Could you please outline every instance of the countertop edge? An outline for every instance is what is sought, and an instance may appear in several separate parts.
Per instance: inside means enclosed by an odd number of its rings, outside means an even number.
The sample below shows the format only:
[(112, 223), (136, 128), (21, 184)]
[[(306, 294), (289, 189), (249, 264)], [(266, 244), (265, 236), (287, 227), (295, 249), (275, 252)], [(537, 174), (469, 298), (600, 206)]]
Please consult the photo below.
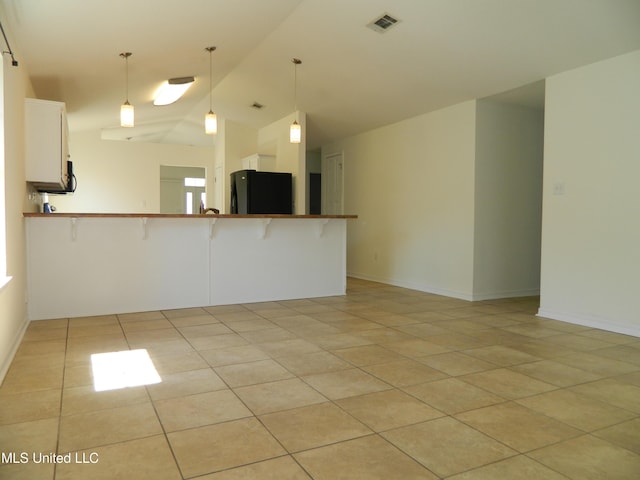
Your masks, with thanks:
[(261, 218), (284, 219), (357, 219), (358, 215), (299, 215), (277, 214), (178, 214), (133, 213), (47, 213), (23, 212), (24, 218), (53, 218), (57, 217), (78, 218), (86, 217), (97, 218), (195, 218), (199, 219), (206, 218), (227, 218), (231, 219), (244, 218)]

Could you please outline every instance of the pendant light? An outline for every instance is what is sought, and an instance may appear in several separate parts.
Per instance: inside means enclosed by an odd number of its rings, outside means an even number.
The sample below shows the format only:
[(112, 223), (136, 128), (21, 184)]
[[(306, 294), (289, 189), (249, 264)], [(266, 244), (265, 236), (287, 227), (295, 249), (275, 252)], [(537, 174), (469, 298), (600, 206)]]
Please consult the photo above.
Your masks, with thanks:
[(292, 58), (292, 62), (294, 65), (294, 110), (296, 113), (296, 119), (290, 126), (290, 143), (297, 144), (301, 143), (301, 127), (297, 120), (297, 66), (303, 62), (300, 59)]
[(125, 59), (126, 67), (126, 98), (125, 102), (121, 105), (120, 116), (121, 127), (134, 127), (134, 107), (129, 103), (128, 96), (128, 58), (133, 54), (130, 52), (123, 53), (119, 55)]
[(210, 73), (209, 77), (210, 81), (210, 108), (209, 112), (205, 115), (205, 133), (212, 135), (217, 133), (217, 115), (213, 112), (212, 107), (212, 54), (216, 49), (215, 45), (210, 47), (206, 47), (205, 50), (209, 52)]

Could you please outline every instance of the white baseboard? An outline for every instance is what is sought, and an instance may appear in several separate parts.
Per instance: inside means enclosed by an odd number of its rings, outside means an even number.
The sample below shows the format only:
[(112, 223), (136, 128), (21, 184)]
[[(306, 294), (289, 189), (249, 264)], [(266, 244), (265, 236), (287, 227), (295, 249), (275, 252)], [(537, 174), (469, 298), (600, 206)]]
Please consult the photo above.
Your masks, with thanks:
[(422, 284), (387, 278), (371, 276), (372, 275), (361, 274), (354, 272), (347, 272), (347, 276), (365, 280), (372, 281), (423, 292), (469, 301), (473, 300), (472, 295), (465, 292), (453, 291)]
[(473, 301), (493, 300), (500, 299), (509, 298), (532, 297), (540, 295), (540, 288), (536, 289), (517, 290), (483, 293), (473, 293)]
[(14, 338), (9, 351), (4, 359), (2, 359), (2, 363), (0, 365), (0, 383), (1, 385), (9, 369), (17, 351), (21, 343), (28, 326), (30, 322), (26, 319)]
[(373, 281), (432, 294), (440, 295), (470, 301), (479, 301), (522, 297), (539, 296), (540, 292), (539, 288), (537, 289), (518, 290), (494, 292), (476, 293), (472, 293), (449, 290), (438, 288), (428, 285), (403, 281), (394, 279), (377, 277), (353, 272), (348, 272), (348, 276), (365, 280)]
[(638, 337), (640, 337), (640, 325), (630, 325), (615, 323), (603, 318), (590, 316), (589, 315), (555, 311), (551, 309), (541, 307), (538, 312), (537, 316), (546, 318), (603, 330)]

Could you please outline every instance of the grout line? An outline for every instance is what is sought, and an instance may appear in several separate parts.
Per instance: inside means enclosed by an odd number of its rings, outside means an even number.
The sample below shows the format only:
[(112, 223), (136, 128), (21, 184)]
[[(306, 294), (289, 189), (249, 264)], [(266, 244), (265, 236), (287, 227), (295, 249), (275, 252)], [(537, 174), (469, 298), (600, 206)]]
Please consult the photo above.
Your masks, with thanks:
[[(56, 453), (59, 453), (60, 447), (61, 426), (63, 417), (62, 414), (64, 396), (65, 386), (65, 382), (67, 375), (67, 362), (66, 364), (70, 329), (70, 322), (68, 318), (66, 320), (66, 326), (65, 347), (63, 359), (63, 372), (61, 385), (60, 398), (60, 406), (59, 410), (57, 432), (55, 450)], [(58, 465), (54, 463), (54, 472), (53, 479), (56, 479)]]
[[(340, 409), (344, 413), (368, 429), (372, 431), (372, 433), (356, 437), (334, 442), (324, 445), (320, 445), (316, 447), (312, 447), (308, 449), (302, 450), (303, 451), (311, 450), (358, 439), (370, 436), (376, 436), (383, 439), (387, 443), (400, 452), (409, 457), (414, 459), (417, 463), (425, 468), (428, 468), (399, 447), (396, 446), (388, 440), (382, 435), (385, 432), (408, 427), (444, 418), (450, 418), (459, 422), (489, 438), (504, 445), (512, 450), (517, 451), (516, 449), (510, 446), (477, 428), (457, 418), (456, 416), (465, 413), (484, 408), (488, 408), (497, 405), (501, 405), (511, 403), (515, 404), (532, 411), (535, 415), (540, 415), (566, 425), (564, 422), (532, 409), (518, 403), (518, 401), (524, 398), (528, 398), (546, 394), (546, 393), (564, 390), (565, 391), (571, 391), (570, 389), (577, 386), (594, 382), (606, 379), (611, 379), (615, 380), (620, 374), (601, 376), (600, 380), (588, 381), (578, 384), (574, 384), (567, 386), (559, 386), (531, 376), (525, 373), (519, 372), (513, 368), (522, 365), (528, 365), (544, 361), (555, 361), (555, 358), (540, 357), (529, 361), (512, 365), (503, 365), (495, 364), (493, 368), (465, 374), (461, 375), (452, 375), (423, 363), (421, 361), (405, 352), (397, 352), (388, 347), (388, 343), (399, 343), (397, 342), (387, 342), (382, 339), (376, 339), (372, 344), (364, 346), (376, 346), (397, 354), (406, 359), (417, 362), (442, 373), (446, 377), (442, 378), (418, 382), (418, 383), (402, 387), (397, 387), (374, 374), (366, 371), (365, 368), (375, 365), (382, 365), (390, 362), (384, 362), (372, 364), (360, 365), (344, 359), (336, 355), (336, 350), (354, 348), (358, 347), (344, 347), (331, 349), (323, 347), (319, 344), (315, 343), (313, 339), (324, 335), (320, 334), (308, 334), (308, 332), (303, 329), (295, 329), (288, 325), (284, 327), (273, 322), (279, 318), (284, 318), (291, 316), (304, 315), (314, 320), (314, 322), (318, 322), (329, 327), (339, 327), (340, 325), (344, 325), (351, 321), (351, 317), (355, 317), (359, 321), (366, 321), (374, 323), (381, 326), (372, 329), (358, 330), (351, 331), (351, 330), (342, 331), (335, 335), (350, 335), (359, 336), (360, 333), (378, 330), (387, 329), (390, 331), (398, 332), (409, 336), (414, 340), (429, 341), (429, 336), (425, 337), (403, 331), (399, 328), (406, 325), (414, 325), (427, 324), (436, 326), (446, 328), (445, 324), (448, 322), (464, 322), (473, 321), (473, 317), (480, 317), (485, 318), (491, 316), (499, 317), (503, 315), (508, 315), (509, 313), (486, 311), (477, 311), (469, 316), (464, 316), (464, 311), (464, 309), (468, 309), (470, 313), (472, 308), (480, 310), (478, 307), (482, 305), (469, 303), (457, 304), (449, 308), (444, 308), (446, 302), (442, 301), (440, 306), (434, 301), (434, 310), (431, 310), (436, 313), (451, 310), (451, 314), (456, 314), (447, 319), (429, 320), (422, 320), (407, 316), (412, 314), (410, 313), (400, 313), (403, 309), (412, 308), (413, 302), (408, 300), (413, 300), (412, 295), (407, 295), (401, 298), (401, 300), (406, 300), (406, 303), (402, 301), (395, 301), (391, 299), (391, 293), (386, 292), (391, 292), (402, 291), (402, 289), (396, 289), (390, 290), (383, 286), (379, 286), (382, 291), (378, 291), (379, 295), (372, 294), (370, 289), (365, 288), (361, 290), (359, 288), (355, 289), (351, 289), (350, 297), (354, 297), (350, 303), (349, 295), (339, 297), (345, 301), (335, 302), (316, 302), (316, 299), (308, 299), (309, 301), (327, 308), (314, 313), (303, 313), (305, 309), (305, 306), (294, 306), (285, 304), (275, 308), (280, 308), (289, 310), (291, 315), (286, 315), (274, 317), (269, 317), (265, 310), (260, 309), (256, 310), (252, 310), (243, 305), (242, 307), (244, 312), (250, 312), (256, 315), (260, 318), (268, 321), (274, 324), (274, 328), (278, 328), (293, 334), (295, 336), (292, 340), (302, 340), (315, 346), (319, 349), (313, 352), (294, 354), (296, 356), (303, 356), (306, 354), (311, 354), (323, 352), (336, 356), (349, 364), (348, 369), (355, 369), (368, 375), (386, 384), (389, 388), (381, 391), (369, 392), (351, 396), (346, 398), (354, 398), (361, 397), (372, 394), (393, 391), (401, 392), (402, 394), (407, 395), (424, 405), (428, 406), (441, 414), (441, 416), (396, 427), (391, 428), (386, 430), (382, 430), (379, 432), (375, 430), (369, 425), (341, 407), (337, 402), (344, 399), (333, 399), (329, 398), (324, 394), (305, 381), (305, 377), (307, 377), (316, 374), (303, 375), (298, 375), (284, 365), (279, 359), (286, 356), (290, 356), (292, 354), (280, 355), (274, 355), (266, 353), (270, 360), (281, 366), (294, 377), (289, 380), (296, 379), (302, 382), (310, 388), (319, 393), (326, 401), (319, 404), (305, 405), (298, 407), (291, 408), (283, 410), (278, 410), (275, 412), (269, 412), (262, 415), (267, 415), (273, 413), (279, 413), (315, 405), (320, 405), (325, 403), (330, 404)], [(459, 412), (448, 414), (433, 406), (416, 396), (406, 391), (405, 389), (416, 385), (427, 384), (441, 380), (446, 380), (449, 379), (456, 379), (475, 388), (485, 391), (497, 397), (500, 397), (504, 400), (494, 404), (470, 409)], [(498, 370), (498, 369), (502, 369), (514, 372), (536, 381), (546, 383), (547, 383), (555, 388), (549, 391), (530, 394), (524, 397), (512, 398), (504, 398), (503, 396), (484, 388), (465, 381), (465, 377), (476, 374)], [(182, 332), (179, 328), (174, 325), (171, 321), (181, 317), (169, 318), (165, 312), (161, 311), (163, 317), (171, 323), (171, 327), (180, 335), (181, 339), (186, 341), (192, 350), (191, 351), (197, 353), (197, 357), (205, 363), (206, 367), (202, 368), (210, 370), (220, 379), (222, 383), (229, 391), (233, 393), (236, 399), (246, 407), (250, 414), (245, 417), (234, 419), (225, 420), (224, 422), (218, 422), (210, 424), (194, 426), (184, 430), (178, 430), (182, 431), (200, 428), (211, 425), (215, 425), (232, 422), (244, 418), (255, 418), (276, 442), (282, 447), (285, 452), (289, 452), (285, 455), (280, 455), (266, 460), (271, 460), (275, 458), (279, 458), (287, 456), (293, 459), (294, 462), (311, 477), (311, 473), (306, 470), (297, 460), (294, 456), (294, 453), (288, 451), (277, 437), (276, 438), (262, 421), (261, 416), (254, 413), (236, 392), (235, 389), (247, 386), (249, 385), (244, 385), (236, 387), (231, 387), (224, 378), (217, 374), (215, 367), (209, 364), (201, 352), (204, 351), (196, 348)], [(62, 419), (63, 399), (64, 389), (67, 378), (67, 366), (66, 362), (68, 353), (69, 343), (70, 321), (67, 319), (66, 329), (65, 346), (63, 365), (63, 371), (60, 404), (58, 419), (58, 428), (56, 442), (56, 452), (57, 452), (60, 444), (61, 424)], [(156, 407), (156, 402), (152, 397), (148, 386), (145, 386), (145, 390), (148, 400), (151, 404), (156, 416), (156, 419), (161, 426), (162, 432), (171, 452), (174, 461), (182, 478), (185, 478), (183, 473), (178, 463), (176, 455), (169, 440), (168, 435), (174, 432), (168, 432), (162, 422), (158, 411)], [(576, 433), (576, 435), (558, 441), (551, 444), (545, 445), (539, 448), (545, 448), (553, 446), (574, 438), (577, 438), (584, 435), (592, 435), (598, 431), (617, 425), (621, 425), (639, 417), (638, 412), (629, 412), (634, 414), (634, 417), (619, 422), (613, 425), (609, 425), (605, 427), (602, 427), (596, 430), (585, 432), (581, 429), (568, 425), (577, 431), (583, 433)], [(233, 322), (229, 322), (225, 323), (225, 321), (219, 319), (209, 311), (205, 310), (205, 312), (218, 320), (220, 324), (224, 325), (231, 329), (235, 335), (242, 337), (247, 342), (247, 346), (253, 346), (260, 349), (260, 343), (248, 340), (242, 335), (245, 334), (254, 332), (258, 332), (261, 330), (250, 330), (241, 332), (233, 330)], [(436, 344), (450, 350), (449, 352), (441, 352), (444, 353), (458, 353), (462, 355), (466, 355), (475, 360), (481, 360), (466, 353), (468, 350), (481, 349), (487, 347), (482, 345), (471, 347), (461, 347), (460, 345), (450, 346)], [(404, 316), (413, 320), (412, 323), (393, 325), (387, 325), (377, 320), (384, 319), (385, 316)], [(525, 309), (528, 303), (520, 303), (516, 301), (510, 303), (510, 314), (514, 316), (525, 315)], [(487, 327), (480, 329), (482, 333), (488, 333), (499, 334), (502, 332), (509, 332), (500, 326), (489, 326), (486, 324), (482, 324)], [(519, 352), (518, 343), (504, 342), (497, 336), (498, 340), (489, 346), (498, 346), (513, 349)], [(325, 320), (330, 317), (332, 311), (335, 315), (336, 312), (340, 312), (339, 315), (347, 314), (350, 316), (345, 318), (344, 322), (341, 321), (331, 322)], [(471, 338), (474, 338), (475, 331), (469, 332), (459, 331), (459, 329), (455, 329), (444, 335), (465, 335)], [(547, 326), (538, 324), (537, 322), (531, 322), (531, 323), (521, 320), (514, 320), (512, 326), (523, 325), (534, 325), (543, 328), (552, 328)], [(119, 326), (127, 346), (131, 349), (131, 344), (124, 329), (123, 323), (118, 315), (117, 317)], [(368, 305), (367, 310), (370, 312), (375, 311), (376, 315), (368, 317), (366, 312), (359, 310), (356, 308), (359, 304), (364, 305)], [(626, 410), (616, 406), (608, 402), (591, 398), (587, 395), (579, 394), (585, 397), (620, 410)], [(525, 339), (523, 337), (522, 341), (526, 343), (531, 342), (537, 342), (546, 343), (544, 338), (536, 338), (532, 337)], [(377, 312), (382, 312), (384, 308), (391, 310), (394, 308), (394, 304), (397, 305), (397, 312), (391, 311), (378, 315)], [(566, 332), (558, 331), (558, 335), (579, 335), (575, 332)], [(251, 465), (265, 460), (252, 462), (243, 465), (228, 468), (227, 470), (232, 470), (241, 466)], [(531, 459), (527, 454), (531, 452), (526, 452), (522, 453), (518, 452), (517, 455), (505, 458), (510, 458), (518, 456), (524, 456)], [(491, 462), (481, 466), (466, 471), (475, 470), (494, 463), (498, 463), (500, 461)], [(589, 353), (593, 354), (593, 351), (589, 350), (581, 350), (576, 353)], [(223, 350), (226, 348), (232, 348), (235, 346), (227, 346), (220, 348), (214, 348), (214, 350)], [(246, 362), (245, 361), (239, 362), (242, 364), (249, 364), (256, 361), (262, 361), (260, 360), (254, 360)], [(317, 373), (318, 374), (335, 373), (333, 370), (331, 371), (325, 371)], [(208, 392), (197, 392), (189, 395), (197, 395)], [(122, 443), (134, 439), (130, 439), (119, 442), (114, 442), (114, 444)], [(612, 344), (611, 347), (622, 346), (619, 344)], [(546, 468), (552, 468), (541, 463), (539, 464), (542, 465)], [(489, 360), (482, 360), (483, 361), (489, 363), (493, 363)], [(483, 305), (491, 305), (492, 305), (489, 301)], [(557, 345), (558, 348), (565, 348), (561, 345)], [(452, 312), (458, 308), (459, 312)], [(612, 443), (602, 439), (603, 442)], [(272, 382), (277, 382), (281, 380), (275, 380)], [(422, 302), (415, 302), (416, 305)], [(298, 309), (304, 310), (302, 312), (297, 310)], [(239, 363), (233, 363), (232, 365), (236, 365)], [(263, 383), (272, 383), (270, 382), (260, 382)], [(428, 357), (433, 355), (424, 355)], [(148, 436), (157, 436), (158, 434)], [(528, 314), (532, 316), (536, 314)], [(204, 349), (208, 351), (212, 349)], [(587, 369), (583, 371), (589, 372)], [(530, 355), (535, 357), (535, 355), (531, 354)], [(175, 372), (178, 373), (185, 373), (183, 372)], [(487, 310), (494, 310), (491, 308)], [(341, 369), (336, 372), (342, 371)], [(617, 359), (611, 359), (618, 361)], [(538, 463), (535, 459), (532, 459)], [(417, 299), (418, 295), (415, 296)], [(565, 365), (570, 367), (570, 365)], [(54, 474), (56, 473), (54, 469)], [(564, 365), (558, 362), (555, 362)]]

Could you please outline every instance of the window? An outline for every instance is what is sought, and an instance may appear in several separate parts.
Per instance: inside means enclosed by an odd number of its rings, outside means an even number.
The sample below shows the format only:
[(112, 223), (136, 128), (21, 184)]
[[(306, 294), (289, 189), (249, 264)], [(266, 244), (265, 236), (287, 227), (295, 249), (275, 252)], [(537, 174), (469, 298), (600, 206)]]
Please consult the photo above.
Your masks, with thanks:
[(195, 178), (187, 177), (185, 178), (184, 179), (184, 183), (185, 187), (205, 187), (205, 178)]
[(185, 204), (185, 208), (186, 214), (192, 214), (193, 212), (193, 192), (187, 190), (186, 195)]
[(206, 195), (205, 190), (206, 180), (205, 178), (185, 177), (184, 182), (186, 198), (185, 199), (185, 213), (192, 214), (196, 211), (200, 211), (200, 206), (206, 205)]

